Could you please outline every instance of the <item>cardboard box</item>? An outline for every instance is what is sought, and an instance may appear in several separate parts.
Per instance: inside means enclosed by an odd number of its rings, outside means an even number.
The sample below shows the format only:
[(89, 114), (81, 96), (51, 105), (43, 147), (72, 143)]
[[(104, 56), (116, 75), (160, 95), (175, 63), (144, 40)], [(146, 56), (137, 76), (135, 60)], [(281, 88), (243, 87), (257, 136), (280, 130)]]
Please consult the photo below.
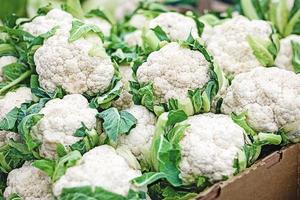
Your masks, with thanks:
[(240, 174), (226, 181), (214, 185), (206, 191), (200, 194), (196, 199), (199, 200), (300, 200), (300, 144), (295, 144), (290, 146), (286, 147), (279, 151), (276, 151), (259, 161), (249, 168)]

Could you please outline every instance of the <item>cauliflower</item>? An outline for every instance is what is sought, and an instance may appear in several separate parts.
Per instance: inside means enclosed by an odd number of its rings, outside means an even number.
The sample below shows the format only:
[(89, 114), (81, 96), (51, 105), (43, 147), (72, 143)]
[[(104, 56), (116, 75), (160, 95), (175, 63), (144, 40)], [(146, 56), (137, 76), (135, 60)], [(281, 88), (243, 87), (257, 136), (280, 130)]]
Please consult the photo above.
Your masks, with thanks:
[(4, 56), (0, 57), (0, 82), (4, 81), (3, 80), (3, 74), (2, 70), (4, 66), (14, 63), (17, 61), (17, 58), (13, 56)]
[(14, 91), (8, 92), (4, 97), (0, 98), (0, 120), (4, 119), (4, 118), (10, 111), (16, 107), (18, 107), (22, 105), (20, 104), (27, 102), (25, 101), (30, 101), (32, 100), (32, 96), (30, 88), (25, 87), (21, 87)]
[(210, 36), (206, 36), (202, 37), (206, 40), (207, 49), (211, 52), (215, 59), (226, 74), (231, 74), (235, 75), (243, 72), (247, 72), (254, 68), (263, 66), (260, 62), (256, 57), (248, 41), (248, 36), (264, 41), (265, 40), (269, 40), (272, 30), (271, 26), (267, 22), (260, 20), (253, 20), (251, 21), (244, 17), (240, 16), (236, 16), (231, 19), (226, 21), (220, 25), (214, 26), (213, 30), (209, 32)]
[(35, 35), (40, 34), (56, 26), (61, 27), (57, 30), (55, 35), (47, 39), (42, 46), (38, 49), (34, 55), (34, 61), (36, 65), (36, 70), (39, 76), (39, 82), (42, 88), (49, 92), (53, 92), (58, 87), (62, 87), (67, 93), (86, 93), (90, 95), (103, 94), (110, 87), (111, 81), (114, 75), (114, 68), (109, 56), (105, 53), (100, 38), (91, 36), (79, 39), (73, 42), (68, 42), (73, 19), (71, 15), (63, 11), (57, 9), (53, 9), (45, 16), (36, 17), (32, 22), (24, 25), (24, 29)]
[[(170, 108), (178, 108), (183, 109), (186, 113), (190, 115), (204, 111), (206, 112), (210, 110), (211, 98), (218, 91), (217, 81), (221, 80), (222, 72), (220, 71), (216, 72), (217, 68), (213, 63), (213, 60), (211, 60), (208, 53), (193, 50), (188, 47), (181, 46), (180, 44), (174, 42), (167, 44), (159, 50), (151, 53), (143, 64), (138, 67), (136, 74), (138, 84), (140, 88), (131, 88), (135, 99), (141, 99), (141, 104), (155, 112), (156, 105), (163, 103), (170, 105), (174, 102), (170, 102), (176, 100), (174, 107), (173, 104)], [(196, 105), (195, 98), (200, 98), (201, 94), (205, 96), (202, 104), (198, 106)], [(213, 80), (210, 84), (212, 84), (209, 92), (204, 89), (210, 80)], [(219, 80), (214, 79), (214, 81), (211, 76), (215, 71)], [(222, 88), (222, 81), (220, 81), (218, 85)], [(151, 93), (153, 97), (149, 96)]]
[[(280, 50), (275, 60), (275, 65), (278, 67), (283, 68), (287, 70), (294, 71), (295, 68), (294, 67), (292, 63), (293, 54), (292, 41), (300, 44), (300, 36), (296, 35), (291, 35), (287, 37), (280, 40)], [(297, 72), (299, 72), (298, 70)]]
[[(277, 68), (256, 68), (249, 72), (237, 75), (228, 89), (224, 98), (221, 109), (223, 113), (228, 114), (233, 112), (238, 114), (246, 111), (247, 123), (255, 130), (261, 132), (277, 132), (280, 128), (289, 127), (290, 125), (299, 126), (300, 114), (300, 78), (295, 73)], [(293, 140), (297, 133), (299, 138), (300, 131), (288, 136)]]
[(143, 43), (142, 38), (142, 31), (140, 30), (136, 30), (132, 32), (125, 35), (124, 38), (125, 43), (129, 45), (130, 46), (134, 46), (139, 45), (137, 46), (142, 46)]
[(186, 130), (183, 138), (180, 142), (182, 158), (179, 166), (181, 179), (187, 184), (195, 182), (199, 176), (205, 176), (212, 182), (222, 180), (224, 176), (228, 177), (233, 175), (236, 170), (233, 165), (234, 161), (237, 157), (238, 153), (245, 143), (244, 140), (244, 130), (232, 121), (230, 117), (225, 115), (217, 115), (209, 113), (207, 114), (193, 116), (187, 119), (186, 123), (190, 125)]
[(53, 188), (53, 192), (55, 196), (59, 196), (64, 188), (71, 188), (83, 186), (89, 186), (93, 188), (97, 187), (101, 187), (106, 190), (120, 195), (127, 196), (129, 189), (137, 189), (129, 182), (133, 179), (141, 175), (141, 172), (130, 167), (124, 158), (117, 154), (117, 152), (111, 147), (106, 145), (102, 145), (91, 150), (83, 155), (82, 159), (78, 161), (77, 165), (74, 166), (67, 169), (66, 173), (56, 182), (54, 184)]
[(169, 37), (172, 41), (182, 40), (186, 40), (189, 36), (191, 34), (194, 38), (198, 38), (199, 37), (196, 22), (191, 18), (178, 13), (172, 12), (165, 12), (167, 13), (162, 13), (158, 16), (150, 21), (149, 24), (149, 28), (154, 28), (159, 25), (162, 29)]
[(15, 141), (18, 141), (20, 139), (19, 134), (13, 132), (7, 131), (0, 131), (0, 147), (4, 145), (11, 139)]
[(7, 199), (14, 193), (18, 194), (23, 200), (52, 200), (53, 198), (51, 190), (51, 181), (49, 177), (43, 172), (38, 169), (33, 167), (30, 163), (25, 163), (21, 168), (15, 169), (11, 171), (8, 175), (7, 182), (7, 186), (4, 193), (4, 197)]
[(78, 94), (74, 94), (70, 95), (66, 95), (63, 99), (53, 99), (46, 103), (39, 113), (44, 115), (42, 119), (38, 123), (32, 130), (33, 135), (37, 138), (42, 142), (40, 149), (40, 154), (47, 158), (56, 158), (56, 146), (60, 143), (66, 147), (80, 141), (83, 137), (79, 137), (73, 136), (77, 129), (81, 128), (83, 123), (89, 130), (96, 128), (96, 118), (97, 110), (90, 108), (87, 100), (82, 95)]
[(133, 115), (137, 120), (137, 122), (136, 126), (132, 129), (128, 135), (120, 135), (118, 143), (120, 146), (124, 146), (128, 148), (138, 160), (143, 160), (141, 161), (147, 162), (148, 157), (150, 149), (152, 138), (154, 133), (156, 120), (155, 116), (144, 107), (142, 106), (134, 105), (129, 108), (124, 111), (126, 111)]
[(120, 72), (122, 77), (121, 81), (123, 85), (123, 89), (119, 98), (114, 103), (113, 101), (113, 106), (121, 110), (130, 107), (132, 104), (133, 106), (132, 96), (129, 92), (129, 81), (133, 80), (132, 79), (132, 70), (130, 66), (120, 66)]

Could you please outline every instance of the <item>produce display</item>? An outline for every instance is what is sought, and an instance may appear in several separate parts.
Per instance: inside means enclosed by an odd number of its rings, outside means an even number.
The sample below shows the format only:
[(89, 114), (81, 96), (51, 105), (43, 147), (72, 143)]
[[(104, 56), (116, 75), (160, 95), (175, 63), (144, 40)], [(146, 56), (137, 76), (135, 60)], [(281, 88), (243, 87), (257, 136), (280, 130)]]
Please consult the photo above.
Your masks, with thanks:
[(272, 0), (262, 1), (240, 0), (224, 14), (208, 10), (204, 15), (191, 10), (174, 9), (177, 4), (192, 4), (196, 1), (82, 0), (66, 0), (44, 1), (28, 0), (27, 5), (27, 18), (7, 15), (0, 25), (0, 199), (13, 200), (149, 200), (186, 200), (195, 198), (199, 193), (208, 189), (214, 184), (231, 178), (244, 170), (273, 150), (300, 141), (300, 74), (300, 34), (300, 0)]

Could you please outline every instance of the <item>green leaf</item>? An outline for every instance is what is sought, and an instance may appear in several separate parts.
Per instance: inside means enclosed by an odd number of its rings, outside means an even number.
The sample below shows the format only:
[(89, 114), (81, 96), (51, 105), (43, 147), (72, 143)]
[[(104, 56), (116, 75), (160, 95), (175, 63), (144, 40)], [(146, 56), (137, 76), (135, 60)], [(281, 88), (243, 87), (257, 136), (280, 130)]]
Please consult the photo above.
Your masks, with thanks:
[(165, 41), (169, 42), (171, 41), (165, 32), (160, 26), (155, 26), (157, 27), (150, 29), (153, 31), (154, 31), (155, 34), (160, 41)]
[(242, 127), (249, 136), (254, 136), (258, 134), (248, 125), (247, 120), (247, 112), (245, 112), (238, 114), (232, 113), (231, 116), (232, 120), (241, 127)]
[(24, 64), (18, 63), (14, 63), (7, 65), (3, 67), (3, 75), (5, 79), (11, 81), (15, 80), (21, 76), (22, 76), (23, 72), (24, 74), (28, 69)]
[(43, 160), (37, 160), (32, 163), (32, 166), (39, 169), (49, 176), (50, 177), (52, 177), (54, 173), (55, 169), (55, 164), (56, 164), (54, 160), (45, 159)]
[(80, 19), (84, 19), (84, 11), (83, 11), (79, 0), (66, 0), (66, 3), (62, 5), (62, 9), (69, 13), (74, 17)]
[(295, 73), (300, 73), (300, 44), (299, 42), (291, 41), (293, 55), (292, 58), (292, 63)]
[(22, 197), (15, 193), (11, 194), (8, 198), (8, 200), (23, 200)]
[(99, 144), (99, 139), (100, 141), (99, 135), (96, 130), (92, 129), (93, 130), (88, 130), (86, 129), (84, 134), (84, 138), (81, 140), (71, 145), (70, 147), (72, 151), (76, 150), (83, 154), (85, 153)]
[(173, 110), (168, 113), (168, 119), (166, 123), (166, 126), (173, 126), (177, 123), (181, 122), (187, 119), (188, 117), (184, 111), (182, 110)]
[(147, 172), (149, 173), (144, 173), (143, 175), (132, 180), (133, 184), (138, 187), (141, 187), (149, 185), (163, 178), (166, 178), (166, 174), (165, 174), (161, 172)]
[(130, 81), (129, 83), (130, 85), (130, 92), (133, 96), (133, 100), (135, 104), (142, 105), (149, 109), (149, 110), (153, 111), (154, 107), (154, 101), (155, 101), (153, 84), (151, 83), (144, 84), (140, 85), (139, 83)]
[(4, 130), (8, 131), (13, 129), (15, 126), (18, 116), (18, 108), (16, 107), (12, 109), (9, 113), (5, 115), (4, 120), (3, 118), (0, 122), (0, 130)]
[(84, 123), (81, 123), (82, 126), (78, 129), (77, 129), (73, 135), (73, 136), (78, 137), (82, 137), (86, 136), (86, 132), (88, 129), (85, 125)]
[(241, 5), (244, 15), (251, 19), (259, 19), (259, 17), (255, 8), (253, 4), (252, 0), (240, 0)]
[(114, 23), (114, 19), (113, 19), (110, 17), (108, 17), (109, 15), (105, 13), (105, 10), (95, 9), (91, 10), (84, 16), (88, 18), (95, 17), (99, 17), (111, 23)]
[(9, 44), (0, 44), (0, 57), (3, 56), (16, 56), (17, 53), (13, 45)]
[(105, 132), (109, 139), (113, 141), (116, 141), (119, 135), (128, 133), (131, 129), (137, 123), (137, 119), (131, 114), (125, 111), (120, 111), (120, 112), (115, 108), (110, 108), (98, 114), (98, 116), (102, 118), (104, 122), (103, 125)]
[[(68, 40), (70, 41), (68, 42), (73, 42), (85, 36), (90, 32), (96, 33), (102, 40), (103, 36), (102, 32), (100, 28), (94, 25), (90, 24), (86, 24), (78, 20), (76, 20), (72, 22), (72, 27), (70, 31), (70, 36)], [(99, 45), (101, 45), (100, 43)]]

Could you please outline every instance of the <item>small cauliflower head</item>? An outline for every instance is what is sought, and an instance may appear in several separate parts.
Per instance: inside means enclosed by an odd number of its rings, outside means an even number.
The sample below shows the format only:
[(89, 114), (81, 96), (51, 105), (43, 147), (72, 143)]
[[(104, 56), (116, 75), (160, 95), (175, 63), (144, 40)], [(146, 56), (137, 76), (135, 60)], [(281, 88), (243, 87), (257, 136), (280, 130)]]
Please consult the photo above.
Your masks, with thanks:
[(209, 74), (209, 70), (210, 64), (205, 58), (199, 51), (189, 50), (191, 49), (183, 47), (177, 43), (173, 42), (166, 45), (159, 50), (151, 53), (148, 57), (146, 62), (139, 67), (137, 71), (137, 78), (140, 83), (147, 83), (152, 82), (153, 84), (155, 96), (156, 96), (160, 99), (161, 103), (165, 103), (172, 98), (180, 100), (185, 100), (187, 97), (187, 92), (194, 89), (201, 88), (210, 80)]
[(38, 169), (33, 167), (30, 163), (25, 163), (21, 168), (15, 169), (11, 171), (8, 175), (7, 182), (7, 186), (4, 192), (4, 196), (7, 200), (10, 195), (11, 195), (15, 193), (19, 195), (23, 200), (52, 200), (53, 198), (51, 188), (52, 188), (51, 181), (51, 180), (45, 173)]
[(155, 28), (156, 26), (160, 26), (164, 32), (168, 35), (172, 42), (173, 41), (181, 40), (185, 41), (188, 38), (190, 34), (195, 38), (199, 38), (197, 26), (195, 21), (191, 18), (175, 12), (165, 12), (167, 13), (162, 13), (158, 16), (150, 21), (149, 24), (149, 28)]
[(75, 137), (74, 134), (77, 129), (81, 128), (83, 123), (89, 130), (95, 128), (96, 128), (96, 118), (97, 110), (90, 108), (87, 99), (83, 96), (79, 94), (74, 94), (70, 95), (66, 95), (63, 99), (53, 99), (46, 103), (45, 107), (41, 109), (40, 114), (44, 115), (37, 125), (32, 128), (32, 132), (35, 137), (39, 139), (42, 143), (40, 149), (40, 154), (47, 158), (56, 158), (56, 148), (57, 144), (61, 144), (66, 147), (80, 141), (83, 137)]
[(298, 35), (291, 35), (287, 37), (280, 40), (280, 49), (278, 54), (275, 60), (275, 64), (277, 67), (285, 69), (290, 71), (294, 71), (294, 67), (292, 63), (293, 55), (292, 41), (300, 44), (300, 36)]
[(66, 173), (56, 182), (54, 183), (53, 192), (55, 196), (59, 196), (64, 188), (69, 188), (85, 186), (89, 186), (93, 188), (100, 187), (111, 192), (116, 193), (120, 195), (127, 196), (129, 189), (135, 189), (133, 185), (131, 184), (131, 180), (141, 175), (141, 172), (130, 167), (127, 162), (122, 156), (118, 155), (115, 149), (107, 145), (103, 145), (95, 148), (83, 155), (82, 159), (78, 161), (77, 165), (74, 166), (67, 169)]
[(20, 137), (19, 134), (15, 133), (16, 132), (4, 131), (0, 131), (0, 147), (6, 144), (7, 142), (8, 144), (8, 141), (12, 139), (12, 140), (17, 141), (21, 138)]
[(300, 136), (300, 132), (296, 130), (299, 125), (300, 119), (300, 77), (295, 74), (295, 73), (274, 67), (272, 68), (256, 68), (249, 72), (240, 74), (236, 76), (232, 83), (228, 88), (225, 96), (223, 102), (221, 109), (223, 113), (228, 114), (234, 113), (239, 114), (243, 112), (247, 112), (247, 123), (255, 130), (259, 132), (275, 132), (284, 127), (296, 126), (297, 127), (292, 129), (297, 131), (292, 134), (293, 135), (287, 134), (292, 140)]
[(20, 107), (22, 103), (24, 103), (32, 100), (32, 96), (30, 88), (25, 87), (21, 87), (14, 91), (8, 92), (5, 96), (1, 97), (0, 98), (0, 121), (13, 109), (16, 107)]
[(180, 173), (181, 178), (185, 184), (195, 183), (200, 176), (205, 176), (212, 182), (219, 181), (227, 177), (233, 176), (236, 170), (233, 166), (238, 153), (244, 145), (244, 130), (232, 121), (230, 117), (226, 115), (218, 115), (210, 113), (197, 115), (188, 118), (185, 122), (190, 125), (185, 132), (183, 139), (180, 142), (182, 159), (179, 165)]
[(124, 111), (126, 111), (133, 115), (137, 120), (137, 122), (136, 126), (132, 129), (128, 135), (124, 135), (124, 134), (120, 136), (118, 141), (118, 145), (127, 147), (138, 160), (146, 162), (148, 158), (151, 145), (151, 142), (154, 134), (155, 128), (156, 119), (153, 113), (152, 113), (145, 108), (145, 107), (137, 105), (134, 105), (129, 108)]
[(112, 105), (120, 110), (128, 108), (133, 105), (132, 96), (129, 92), (129, 81), (133, 80), (132, 79), (132, 70), (130, 66), (120, 66), (120, 72), (122, 77), (121, 80), (123, 87), (123, 89), (121, 93), (119, 98), (115, 101), (114, 101)]
[(261, 20), (250, 20), (242, 16), (236, 16), (233, 18), (225, 21), (220, 25), (214, 26), (212, 31), (209, 31), (209, 36), (204, 37), (207, 48), (211, 53), (219, 64), (220, 68), (228, 75), (235, 75), (243, 72), (247, 72), (257, 67), (262, 67), (262, 65), (257, 59), (253, 52), (251, 47), (247, 40), (248, 36), (268, 41), (272, 33), (272, 29), (269, 23)]
[(0, 82), (4, 81), (3, 80), (3, 67), (10, 64), (15, 63), (17, 60), (17, 58), (13, 56), (3, 56), (1, 57), (0, 58)]

